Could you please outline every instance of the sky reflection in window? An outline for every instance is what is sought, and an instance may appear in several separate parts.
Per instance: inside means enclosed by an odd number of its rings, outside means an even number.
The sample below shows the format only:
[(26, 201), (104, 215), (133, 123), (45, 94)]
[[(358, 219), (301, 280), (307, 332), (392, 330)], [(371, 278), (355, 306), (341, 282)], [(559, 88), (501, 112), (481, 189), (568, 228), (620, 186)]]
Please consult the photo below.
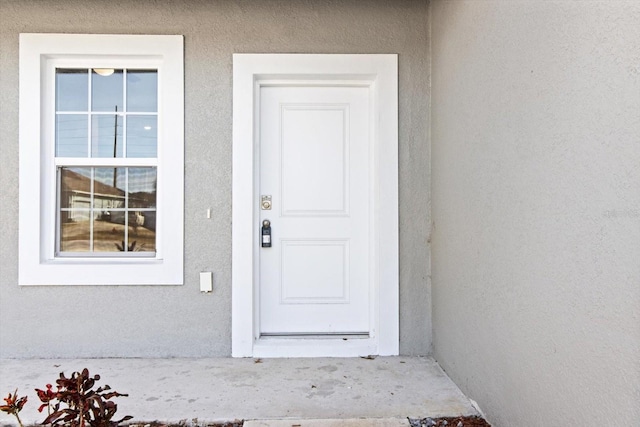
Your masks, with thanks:
[(55, 123), (56, 157), (131, 158), (157, 158), (157, 138), (158, 132), (157, 105), (158, 101), (157, 86), (157, 70), (95, 69), (56, 69), (56, 91), (55, 96), (56, 112)]

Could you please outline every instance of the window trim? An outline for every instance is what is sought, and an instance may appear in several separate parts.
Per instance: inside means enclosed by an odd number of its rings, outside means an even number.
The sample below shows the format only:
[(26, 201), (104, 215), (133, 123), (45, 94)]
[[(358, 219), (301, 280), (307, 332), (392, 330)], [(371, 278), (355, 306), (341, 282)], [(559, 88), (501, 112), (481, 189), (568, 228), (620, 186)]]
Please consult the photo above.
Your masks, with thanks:
[[(179, 35), (112, 35), (20, 33), (19, 168), (19, 285), (183, 285), (184, 139), (184, 88), (183, 37)], [(130, 68), (139, 64), (153, 64), (158, 70), (158, 149), (157, 158), (158, 174), (156, 256), (147, 258), (135, 257), (55, 257), (56, 186), (52, 123), (53, 91), (47, 89), (55, 80), (52, 70), (65, 64), (80, 64), (91, 63), (92, 68)], [(146, 159), (131, 159), (135, 165), (143, 165)]]

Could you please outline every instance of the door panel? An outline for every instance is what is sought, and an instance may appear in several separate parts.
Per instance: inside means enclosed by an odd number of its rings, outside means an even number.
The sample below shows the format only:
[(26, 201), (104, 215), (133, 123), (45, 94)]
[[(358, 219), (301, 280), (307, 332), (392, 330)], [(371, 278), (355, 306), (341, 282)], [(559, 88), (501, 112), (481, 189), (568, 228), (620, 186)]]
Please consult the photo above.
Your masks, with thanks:
[(281, 214), (285, 216), (306, 215), (314, 216), (346, 214), (346, 202), (348, 198), (347, 160), (348, 156), (347, 124), (348, 118), (348, 109), (343, 105), (326, 106), (320, 105), (282, 105), (281, 174)]
[(285, 335), (368, 334), (370, 329), (370, 205), (370, 87), (306, 86), (298, 84), (292, 85), (265, 86), (260, 89), (259, 136), (260, 164), (260, 196), (271, 195), (272, 205), (270, 210), (260, 210), (260, 224), (265, 218), (271, 222), (271, 248), (259, 248), (259, 325), (261, 335)]

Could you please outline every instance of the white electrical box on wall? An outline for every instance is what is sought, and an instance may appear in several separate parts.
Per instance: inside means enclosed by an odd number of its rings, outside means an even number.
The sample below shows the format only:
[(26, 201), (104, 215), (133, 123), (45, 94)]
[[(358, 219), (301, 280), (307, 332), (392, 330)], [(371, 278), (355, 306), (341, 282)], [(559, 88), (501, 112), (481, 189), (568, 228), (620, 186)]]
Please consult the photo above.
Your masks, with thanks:
[(200, 272), (200, 291), (204, 293), (209, 293), (213, 291), (213, 276), (212, 272)]

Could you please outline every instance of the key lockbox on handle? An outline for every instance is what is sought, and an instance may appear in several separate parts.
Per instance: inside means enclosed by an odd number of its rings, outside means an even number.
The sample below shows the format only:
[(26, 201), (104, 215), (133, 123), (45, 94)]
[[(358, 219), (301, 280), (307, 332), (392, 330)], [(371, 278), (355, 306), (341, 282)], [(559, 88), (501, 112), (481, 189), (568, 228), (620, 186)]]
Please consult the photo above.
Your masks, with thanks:
[(265, 219), (262, 223), (261, 234), (261, 247), (265, 248), (266, 247), (271, 247), (271, 225), (269, 220)]

